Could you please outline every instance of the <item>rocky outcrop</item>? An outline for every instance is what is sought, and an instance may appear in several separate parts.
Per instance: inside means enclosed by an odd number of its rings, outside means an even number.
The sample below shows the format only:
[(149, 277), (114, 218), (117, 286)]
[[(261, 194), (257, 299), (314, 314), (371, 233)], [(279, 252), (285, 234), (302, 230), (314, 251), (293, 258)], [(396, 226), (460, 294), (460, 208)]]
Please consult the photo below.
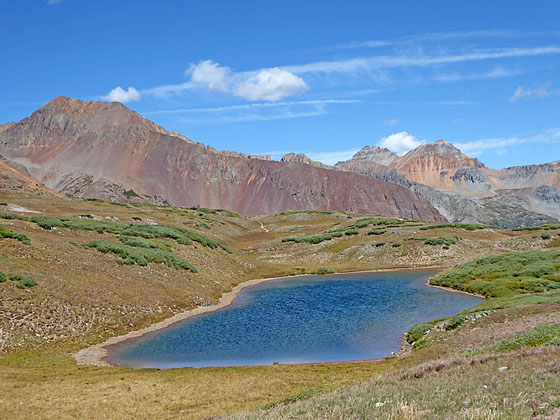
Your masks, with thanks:
[(294, 163), (301, 163), (310, 165), (321, 168), (327, 169), (331, 169), (330, 166), (317, 161), (314, 161), (306, 156), (306, 155), (301, 153), (299, 154), (292, 153), (288, 153), (281, 158), (281, 162)]
[(298, 162), (277, 162), (220, 152), (197, 143), (190, 143), (147, 120), (119, 103), (85, 102), (69, 98), (57, 98), (25, 119), (0, 132), (0, 153), (25, 166), (34, 177), (55, 190), (81, 197), (109, 197), (114, 200), (129, 201), (124, 191), (130, 196), (159, 197), (175, 205), (214, 207), (231, 209), (245, 215), (251, 215), (301, 209), (330, 209), (438, 221), (446, 220), (429, 202), (403, 187), (362, 175), (322, 168)]

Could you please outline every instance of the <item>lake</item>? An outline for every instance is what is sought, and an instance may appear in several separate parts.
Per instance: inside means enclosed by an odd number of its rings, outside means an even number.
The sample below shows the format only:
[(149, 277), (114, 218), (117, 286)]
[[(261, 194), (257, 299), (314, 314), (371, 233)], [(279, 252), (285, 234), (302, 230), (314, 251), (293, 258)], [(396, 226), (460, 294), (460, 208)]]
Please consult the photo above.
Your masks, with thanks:
[(399, 350), (402, 334), (415, 324), (452, 315), (480, 303), (483, 299), (426, 286), (426, 281), (437, 272), (430, 270), (415, 270), (368, 273), (360, 273), (284, 278), (268, 281), (243, 289), (230, 306), (181, 321), (169, 327), (109, 347), (107, 361), (116, 365), (158, 368), (239, 366), (251, 365), (288, 364), (364, 360), (387, 356)]

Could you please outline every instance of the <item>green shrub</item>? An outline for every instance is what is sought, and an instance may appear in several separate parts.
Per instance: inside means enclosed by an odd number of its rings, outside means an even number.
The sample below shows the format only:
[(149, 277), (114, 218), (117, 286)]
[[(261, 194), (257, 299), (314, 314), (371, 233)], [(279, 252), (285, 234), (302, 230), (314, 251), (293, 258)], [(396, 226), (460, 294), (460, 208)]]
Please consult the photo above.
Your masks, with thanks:
[(400, 242), (394, 242), (393, 244), (392, 242), (392, 247), (396, 248), (402, 246), (402, 243)]
[(345, 231), (345, 235), (349, 236), (354, 235), (358, 235), (359, 233), (359, 231), (355, 229), (351, 229), (353, 230), (349, 230)]
[(331, 274), (335, 272), (334, 271), (327, 268), (320, 268), (313, 273), (315, 274), (323, 275), (327, 274)]
[(5, 274), (1, 272), (0, 273), (0, 283), (6, 282), (7, 278)]
[(367, 235), (381, 235), (387, 232), (387, 230), (381, 229), (374, 229), (368, 232), (367, 231)]
[(385, 245), (385, 243), (383, 242), (379, 242), (374, 245), (377, 247), (381, 247)]
[(117, 261), (121, 264), (133, 264), (133, 262), (141, 266), (146, 266), (149, 262), (162, 263), (180, 269), (184, 269), (196, 273), (198, 272), (196, 268), (188, 262), (172, 253), (163, 247), (156, 247), (156, 248), (140, 246), (138, 242), (134, 243), (135, 247), (127, 244), (102, 240), (95, 240), (82, 245), (85, 248), (93, 248), (103, 253), (111, 253), (119, 256), (120, 260)]
[(459, 241), (459, 237), (458, 237), (454, 235), (445, 235), (445, 236), (437, 238), (429, 238), (425, 239), (424, 244), (431, 245), (444, 245), (449, 247), (450, 245), (455, 244)]
[(283, 238), (281, 242), (309, 243), (312, 244), (317, 244), (331, 239), (336, 237), (340, 237), (344, 234), (340, 232), (333, 232), (329, 233), (311, 235), (295, 236)]
[(541, 236), (542, 239), (545, 240), (551, 239), (551, 234), (548, 232), (544, 233)]
[(35, 286), (39, 284), (31, 277), (27, 275), (9, 275), (8, 278), (12, 281), (16, 281), (16, 287), (22, 289), (30, 288)]
[(30, 245), (31, 244), (31, 240), (29, 238), (25, 233), (13, 231), (5, 227), (0, 225), (0, 240), (4, 239), (5, 238), (14, 239), (19, 241), (26, 245)]
[(445, 326), (446, 330), (452, 330), (458, 327), (463, 324), (466, 320), (464, 316), (460, 315), (455, 315), (447, 322)]
[(435, 324), (435, 322), (428, 322), (424, 323), (418, 324), (412, 327), (406, 334), (406, 338), (407, 342), (411, 344), (415, 342), (424, 336), (426, 332), (430, 330)]

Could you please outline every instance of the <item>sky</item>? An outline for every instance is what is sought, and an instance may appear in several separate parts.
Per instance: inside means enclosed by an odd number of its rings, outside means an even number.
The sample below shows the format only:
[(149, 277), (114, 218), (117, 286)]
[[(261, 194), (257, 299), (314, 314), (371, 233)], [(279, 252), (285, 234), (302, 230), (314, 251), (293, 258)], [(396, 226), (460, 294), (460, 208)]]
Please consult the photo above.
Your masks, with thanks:
[(119, 101), (163, 127), (222, 150), (271, 155), (274, 160), (289, 152), (304, 153), (329, 165), (348, 158), (365, 145), (381, 145), (401, 154), (423, 143), (444, 139), (493, 168), (560, 160), (560, 1), (414, 0), (409, 1), (315, 0), (239, 0), (169, 1), (137, 0), (7, 0), (0, 2), (0, 36), (2, 51), (0, 70), (0, 123), (21, 120), (58, 95), (88, 100)]

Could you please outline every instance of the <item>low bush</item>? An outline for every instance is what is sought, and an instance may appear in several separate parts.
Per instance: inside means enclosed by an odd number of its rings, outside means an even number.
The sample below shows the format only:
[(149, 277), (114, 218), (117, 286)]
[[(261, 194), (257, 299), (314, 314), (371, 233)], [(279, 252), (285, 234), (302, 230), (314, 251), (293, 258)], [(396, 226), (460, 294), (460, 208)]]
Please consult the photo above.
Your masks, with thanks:
[(14, 239), (19, 241), (26, 245), (30, 245), (31, 244), (31, 240), (29, 238), (25, 233), (13, 231), (1, 225), (0, 226), (0, 240), (1, 240), (5, 238), (10, 239)]
[(356, 229), (351, 229), (353, 230), (349, 230), (345, 231), (345, 235), (350, 236), (354, 235), (358, 235), (359, 233), (360, 232)]
[(393, 244), (392, 242), (392, 247), (396, 248), (402, 246), (402, 243), (400, 242), (394, 242)]
[(428, 230), (442, 228), (454, 228), (467, 230), (472, 231), (480, 229), (490, 228), (486, 225), (477, 224), (473, 224), (451, 223), (443, 223), (445, 224), (440, 224), (428, 225), (421, 227), (420, 226), (420, 230)]
[(339, 232), (331, 232), (331, 233), (308, 235), (296, 236), (286, 237), (282, 239), (282, 242), (308, 243), (312, 244), (316, 244), (320, 243), (324, 241), (331, 240), (332, 238), (339, 237), (343, 236), (343, 233)]
[(451, 330), (455, 329), (461, 325), (466, 321), (465, 317), (461, 315), (455, 315), (447, 322), (445, 326), (446, 330)]
[(428, 322), (424, 323), (418, 324), (412, 327), (406, 334), (406, 338), (407, 342), (411, 344), (417, 341), (422, 338), (425, 334), (427, 332), (435, 325), (435, 322)]
[(8, 278), (12, 281), (16, 281), (16, 287), (22, 289), (30, 288), (38, 285), (38, 284), (31, 276), (25, 275), (9, 275)]
[(375, 243), (375, 247), (381, 247), (385, 245), (385, 243), (383, 242), (377, 242), (379, 243)]
[(381, 235), (387, 232), (387, 230), (381, 229), (374, 229), (368, 232), (367, 231), (367, 235)]
[(5, 274), (1, 272), (0, 273), (0, 283), (6, 282), (7, 278)]
[(544, 240), (546, 240), (551, 239), (552, 235), (548, 232), (545, 233), (541, 234), (541, 238)]
[(437, 238), (429, 238), (425, 239), (424, 244), (431, 245), (444, 245), (449, 247), (450, 245), (455, 244), (459, 241), (460, 238), (454, 235), (445, 235), (445, 236)]
[(128, 244), (102, 240), (96, 240), (81, 245), (85, 248), (93, 248), (103, 253), (111, 253), (120, 256), (118, 263), (132, 265), (134, 263), (145, 267), (149, 262), (162, 263), (180, 269), (184, 269), (196, 273), (198, 272), (196, 268), (188, 262), (167, 250), (162, 247), (156, 247), (156, 248), (140, 246), (136, 243), (132, 246)]
[(315, 274), (323, 275), (327, 274), (331, 274), (335, 272), (334, 271), (327, 268), (320, 268), (313, 273)]

